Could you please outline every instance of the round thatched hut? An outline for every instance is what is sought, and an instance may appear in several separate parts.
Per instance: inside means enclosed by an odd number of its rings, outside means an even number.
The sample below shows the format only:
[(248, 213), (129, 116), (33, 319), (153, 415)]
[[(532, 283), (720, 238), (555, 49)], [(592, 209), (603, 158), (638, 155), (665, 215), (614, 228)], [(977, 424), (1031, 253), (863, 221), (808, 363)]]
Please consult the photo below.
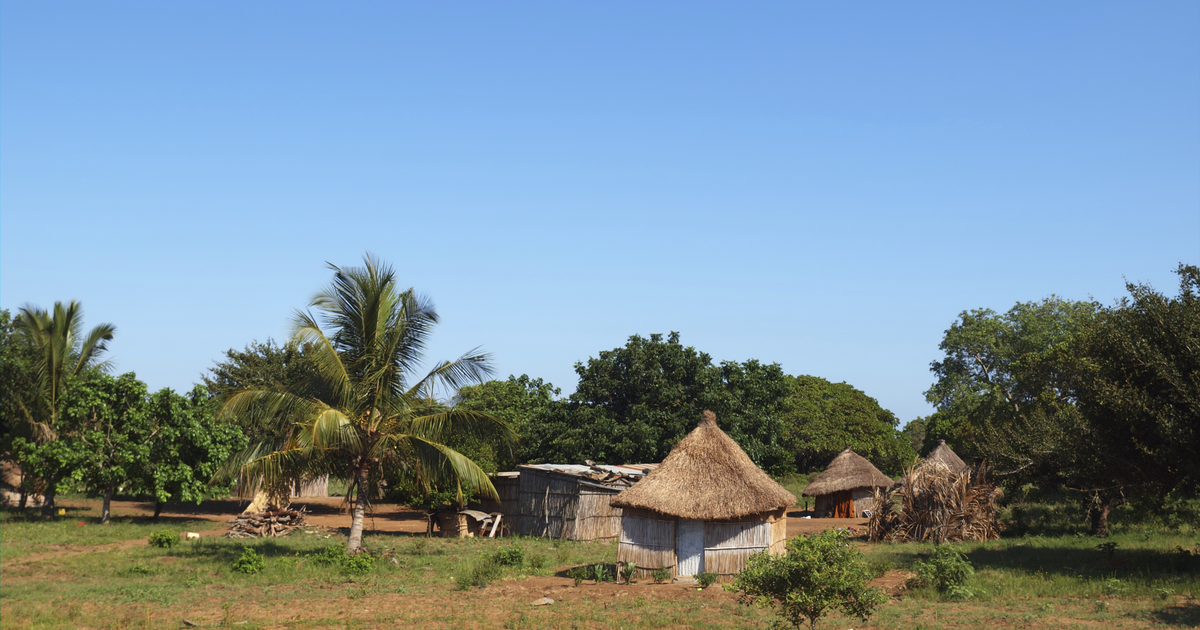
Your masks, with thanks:
[(811, 496), (816, 498), (814, 511), (820, 517), (847, 518), (864, 517), (864, 510), (872, 509), (875, 488), (889, 488), (895, 482), (862, 457), (847, 448), (834, 458), (824, 472), (809, 484), (803, 492), (804, 496)]
[(966, 472), (969, 468), (946, 443), (944, 438), (912, 472), (922, 471), (932, 467), (943, 466), (956, 475)]
[(784, 554), (786, 537), (786, 509), (795, 503), (796, 498), (755, 465), (740, 447), (717, 426), (715, 415), (706, 410), (698, 426), (675, 446), (661, 464), (641, 481), (611, 500), (611, 506), (622, 508), (618, 562), (636, 562), (638, 577), (647, 577), (654, 569), (667, 568), (677, 577), (707, 572), (729, 577), (743, 570), (750, 555), (764, 550)]

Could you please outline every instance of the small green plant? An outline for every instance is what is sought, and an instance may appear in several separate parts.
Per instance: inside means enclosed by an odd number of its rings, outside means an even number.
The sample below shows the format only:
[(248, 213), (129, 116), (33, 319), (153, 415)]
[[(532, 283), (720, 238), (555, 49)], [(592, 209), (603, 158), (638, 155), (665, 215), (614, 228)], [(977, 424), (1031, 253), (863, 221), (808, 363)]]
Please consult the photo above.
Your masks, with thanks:
[(352, 574), (363, 574), (372, 571), (375, 567), (375, 559), (367, 553), (360, 553), (352, 555), (347, 554), (340, 564), (340, 568), (343, 573)]
[(245, 574), (256, 574), (262, 572), (265, 567), (265, 559), (251, 548), (247, 547), (239, 558), (233, 562), (232, 567), (233, 571)]
[(634, 584), (637, 567), (636, 562), (625, 562), (623, 566), (622, 572), (626, 584)]
[(1106, 558), (1114, 558), (1115, 552), (1119, 545), (1115, 542), (1106, 542), (1095, 545), (1094, 549), (1104, 554)]
[(496, 552), (494, 556), (496, 563), (502, 566), (512, 566), (519, 567), (523, 565), (525, 561), (525, 553), (523, 548), (518, 544), (515, 543), (511, 545), (503, 547)]
[(589, 577), (589, 570), (585, 567), (575, 567), (568, 570), (566, 574), (568, 578), (572, 579), (576, 587), (580, 586), (583, 581)]
[(149, 567), (143, 564), (134, 564), (128, 568), (127, 572), (131, 575), (143, 575), (141, 576), (149, 575), (154, 572)]
[(597, 584), (611, 580), (611, 576), (606, 565), (602, 564), (597, 564), (593, 566), (593, 571), (592, 571), (595, 582)]
[(873, 578), (879, 578), (884, 576), (886, 572), (894, 568), (891, 562), (876, 559), (868, 561), (868, 567)]
[(949, 598), (959, 600), (968, 599), (974, 595), (965, 585), (967, 581), (974, 573), (974, 568), (962, 554), (947, 545), (939, 545), (927, 562), (918, 562), (914, 565), (918, 575), (916, 580), (910, 580), (916, 586), (932, 586)]
[(492, 582), (500, 577), (503, 570), (493, 557), (485, 556), (460, 564), (455, 574), (454, 579), (459, 590), (467, 590), (472, 587), (485, 588)]
[(541, 570), (546, 566), (547, 557), (541, 554), (533, 554), (528, 557), (528, 563), (531, 569), (536, 571)]
[(1101, 586), (1102, 592), (1106, 595), (1114, 596), (1123, 594), (1127, 590), (1125, 585), (1120, 580), (1115, 578), (1112, 578), (1105, 581)]
[(1094, 612), (1101, 613), (1107, 611), (1108, 607), (1108, 603), (1102, 600), (1095, 600), (1093, 603), (1093, 608)]
[(555, 551), (555, 560), (558, 565), (566, 564), (569, 560), (570, 556), (570, 549), (566, 547), (558, 547)]
[(309, 556), (314, 563), (338, 568), (342, 573), (351, 574), (363, 574), (372, 571), (375, 567), (375, 558), (365, 552), (357, 554), (348, 554), (344, 546), (337, 544), (332, 544), (324, 547)]
[(665, 567), (661, 567), (651, 571), (651, 577), (655, 584), (660, 584), (664, 583), (670, 579), (671, 573), (669, 569)]
[(817, 622), (833, 610), (839, 610), (847, 616), (856, 616), (866, 622), (876, 609), (888, 599), (880, 590), (866, 586), (872, 577), (862, 552), (852, 545), (845, 534), (837, 531), (827, 531), (810, 537), (801, 536), (788, 540), (786, 555), (772, 555), (765, 551), (751, 555), (745, 570), (736, 577), (731, 589), (740, 592), (739, 602), (745, 605), (752, 604), (761, 608), (778, 608), (778, 615), (797, 629), (804, 623), (815, 630)]
[(694, 575), (701, 588), (706, 588), (715, 583), (719, 576), (715, 573), (707, 572), (704, 572)]
[(171, 548), (180, 541), (179, 536), (171, 531), (163, 530), (164, 531), (155, 532), (150, 535), (148, 541), (150, 546), (161, 548)]

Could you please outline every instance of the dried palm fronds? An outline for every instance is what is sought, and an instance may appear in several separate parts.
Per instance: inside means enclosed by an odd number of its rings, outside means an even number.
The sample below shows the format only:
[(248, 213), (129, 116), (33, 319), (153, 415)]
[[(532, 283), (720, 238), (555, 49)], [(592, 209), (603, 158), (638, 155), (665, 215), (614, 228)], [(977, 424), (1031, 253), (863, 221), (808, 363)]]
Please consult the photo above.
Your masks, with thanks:
[(868, 524), (868, 536), (870, 541), (905, 542), (912, 541), (947, 542), (992, 540), (999, 537), (996, 516), (996, 502), (1002, 495), (1002, 491), (988, 481), (986, 464), (957, 474), (939, 461), (931, 465), (912, 467), (891, 491), (876, 490), (874, 511)]

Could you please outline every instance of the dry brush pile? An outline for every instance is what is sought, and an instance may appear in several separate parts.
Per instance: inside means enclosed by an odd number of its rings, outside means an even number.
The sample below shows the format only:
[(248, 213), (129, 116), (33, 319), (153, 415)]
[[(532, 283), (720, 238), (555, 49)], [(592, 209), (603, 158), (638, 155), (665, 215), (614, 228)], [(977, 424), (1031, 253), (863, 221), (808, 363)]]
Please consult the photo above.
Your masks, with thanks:
[(874, 511), (868, 524), (868, 537), (871, 542), (949, 542), (993, 540), (999, 537), (995, 505), (1003, 493), (999, 488), (988, 482), (986, 465), (957, 474), (941, 463), (914, 467), (889, 491), (876, 490)]

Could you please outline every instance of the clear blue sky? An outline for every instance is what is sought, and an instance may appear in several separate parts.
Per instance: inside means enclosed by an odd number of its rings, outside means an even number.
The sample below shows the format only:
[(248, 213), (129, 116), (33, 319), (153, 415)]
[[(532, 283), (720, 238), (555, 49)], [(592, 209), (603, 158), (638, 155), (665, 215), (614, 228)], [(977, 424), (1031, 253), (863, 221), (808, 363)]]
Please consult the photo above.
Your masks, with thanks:
[(962, 310), (1059, 296), (1112, 302), (1129, 278), (1175, 294), (1177, 263), (1200, 264), (1200, 2), (860, 3), (533, 2), (451, 3), (16, 2), (0, 1), (0, 307), (80, 299), (89, 325), (112, 321), (119, 329), (110, 357), (153, 387), (188, 389), (225, 349), (287, 335), (289, 315), (331, 279), (324, 263), (357, 264), (367, 250), (396, 265), (404, 282), (431, 296), (443, 317), (429, 359), (452, 358), (480, 344), (494, 354), (498, 376), (527, 373), (574, 391), (574, 365), (635, 335), (679, 330), (683, 341), (721, 360), (755, 359), (857, 386), (906, 421), (931, 410), (923, 398), (942, 333)]

